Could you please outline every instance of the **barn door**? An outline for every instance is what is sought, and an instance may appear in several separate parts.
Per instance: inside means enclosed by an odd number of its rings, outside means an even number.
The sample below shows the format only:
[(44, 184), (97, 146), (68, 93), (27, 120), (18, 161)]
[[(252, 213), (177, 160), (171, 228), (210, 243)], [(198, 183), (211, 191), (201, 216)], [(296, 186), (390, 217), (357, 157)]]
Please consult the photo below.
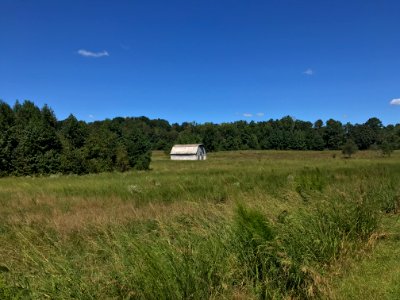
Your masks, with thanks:
[(197, 160), (203, 160), (203, 153), (201, 147), (199, 147), (197, 153)]
[(200, 149), (201, 160), (204, 160), (204, 151), (203, 147), (199, 147)]

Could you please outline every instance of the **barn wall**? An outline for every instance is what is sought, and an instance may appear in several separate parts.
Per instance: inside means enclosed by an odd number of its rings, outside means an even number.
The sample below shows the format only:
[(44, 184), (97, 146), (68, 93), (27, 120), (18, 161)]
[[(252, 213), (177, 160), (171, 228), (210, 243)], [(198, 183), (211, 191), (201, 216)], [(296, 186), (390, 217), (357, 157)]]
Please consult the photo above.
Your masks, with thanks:
[(198, 159), (197, 155), (171, 155), (171, 160), (198, 160)]

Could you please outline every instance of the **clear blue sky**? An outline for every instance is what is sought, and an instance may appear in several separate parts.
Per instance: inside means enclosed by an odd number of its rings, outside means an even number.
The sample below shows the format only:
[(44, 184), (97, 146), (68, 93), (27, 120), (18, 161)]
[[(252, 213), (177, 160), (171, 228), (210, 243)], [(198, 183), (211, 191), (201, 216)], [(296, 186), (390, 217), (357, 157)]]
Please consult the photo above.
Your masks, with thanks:
[(0, 0), (0, 99), (12, 104), (17, 100), (29, 99), (41, 106), (45, 103), (51, 106), (60, 120), (72, 113), (80, 119), (88, 121), (121, 116), (145, 116), (172, 121), (221, 122), (239, 120), (262, 120), (290, 115), (298, 119), (310, 120), (334, 118), (345, 122), (360, 123), (375, 115), (385, 123), (400, 123), (400, 105), (390, 105), (391, 100), (400, 98), (400, 1), (378, 1), (374, 0), (346, 1), (295, 1), (173, 0), (111, 1)]

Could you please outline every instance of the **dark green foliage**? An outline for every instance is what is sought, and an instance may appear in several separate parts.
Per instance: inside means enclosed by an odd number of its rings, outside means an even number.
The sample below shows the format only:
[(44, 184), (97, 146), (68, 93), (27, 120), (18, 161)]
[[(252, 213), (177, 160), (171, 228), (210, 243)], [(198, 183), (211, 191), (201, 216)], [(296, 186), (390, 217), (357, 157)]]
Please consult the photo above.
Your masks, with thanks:
[(68, 118), (61, 122), (60, 121), (59, 129), (60, 127), (59, 132), (60, 134), (72, 147), (77, 148), (81, 148), (84, 144), (86, 137), (87, 139), (88, 132), (86, 123), (78, 121), (75, 117), (71, 114)]
[(61, 143), (56, 131), (56, 120), (53, 112), (46, 106), (41, 110), (35, 106), (32, 102), (26, 101), (21, 105), (17, 103), (14, 109), (16, 117), (15, 126), (10, 128), (15, 138), (15, 147), (12, 151), (12, 170), (9, 172), (19, 175), (42, 174), (56, 173), (59, 172), (61, 147)]
[(326, 126), (323, 131), (324, 135), (323, 137), (326, 144), (326, 148), (331, 149), (340, 149), (340, 148), (344, 141), (345, 137), (345, 133), (344, 128), (341, 122), (331, 119), (326, 122)]
[(118, 123), (119, 128), (133, 123), (138, 128), (142, 128), (141, 132), (149, 139), (152, 150), (164, 150), (167, 155), (174, 143), (203, 143), (207, 151), (265, 149), (291, 150), (318, 150), (329, 149), (334, 150), (341, 149), (347, 139), (353, 139), (359, 149), (367, 149), (370, 145), (375, 143), (379, 144), (386, 140), (390, 141), (397, 149), (400, 145), (400, 127), (389, 125), (385, 128), (377, 118), (371, 118), (364, 124), (359, 125), (343, 124), (332, 119), (328, 120), (325, 126), (321, 119), (314, 123), (297, 120), (287, 115), (281, 119), (258, 122), (237, 121), (232, 123), (215, 124), (211, 123), (200, 124), (184, 122), (180, 125), (176, 124), (169, 125), (166, 120), (150, 120), (146, 118), (116, 118), (110, 122)]
[(127, 156), (128, 162), (130, 167), (139, 170), (144, 170), (148, 169), (150, 164), (151, 158), (151, 144), (141, 132), (132, 128), (123, 138), (123, 144), (125, 145)]
[[(147, 170), (151, 161), (150, 151), (151, 145), (147, 136), (141, 131), (147, 128), (140, 128), (140, 123), (127, 119), (117, 120), (113, 123), (106, 121), (89, 124), (79, 121), (71, 114), (65, 121), (58, 122), (52, 110), (46, 104), (41, 110), (32, 102), (26, 101), (21, 104), (17, 101), (13, 109), (5, 103), (0, 100), (0, 176), (65, 173), (83, 174), (117, 170), (124, 171), (131, 169)], [(124, 131), (127, 124), (131, 126)]]
[(15, 116), (13, 111), (10, 106), (6, 103), (0, 100), (0, 131), (2, 132), (15, 124)]
[(203, 127), (203, 133), (202, 131), (203, 139), (203, 143), (208, 152), (218, 151), (220, 146), (220, 142), (221, 136), (218, 129), (217, 125), (210, 123), (206, 123)]
[(348, 158), (349, 158), (358, 151), (358, 147), (357, 146), (353, 140), (347, 140), (347, 142), (343, 145), (342, 149), (342, 153)]
[[(380, 144), (386, 140), (391, 142), (398, 149), (400, 145), (400, 127), (389, 126), (383, 127), (379, 120), (375, 118), (370, 119), (364, 124), (359, 125), (343, 124), (330, 118), (325, 125), (320, 119), (313, 125), (312, 123), (293, 119), (290, 115), (281, 119), (264, 121), (256, 123), (254, 122), (238, 121), (231, 123), (214, 124), (210, 123), (201, 124), (185, 122), (181, 124), (170, 124), (164, 120), (151, 120), (145, 117), (133, 118), (122, 118), (118, 117), (111, 120), (89, 124), (88, 127), (98, 126), (103, 122), (107, 128), (119, 136), (126, 136), (127, 132), (133, 133), (139, 130), (140, 134), (146, 138), (152, 150), (162, 150), (168, 155), (173, 144), (200, 143), (204, 144), (208, 152), (229, 150), (271, 149), (286, 150), (320, 150), (327, 149), (336, 150), (341, 148), (347, 139), (353, 139), (359, 149), (367, 149), (372, 143)], [(68, 119), (60, 123), (74, 123)], [(65, 136), (65, 129), (61, 130)]]
[(384, 141), (379, 147), (382, 153), (382, 155), (390, 157), (394, 150), (394, 145), (391, 143), (387, 141)]
[(116, 167), (118, 170), (119, 171), (123, 172), (129, 170), (130, 167), (128, 153), (126, 148), (123, 144), (119, 144), (117, 147), (116, 152)]
[(106, 128), (105, 124), (97, 124), (90, 129), (88, 137), (85, 142), (85, 145), (83, 149), (88, 165), (88, 169), (89, 173), (96, 173), (101, 172), (112, 171), (113, 169), (116, 154), (115, 151), (118, 145), (118, 135)]
[(69, 144), (65, 142), (60, 158), (60, 169), (62, 173), (69, 174), (84, 174), (88, 172), (87, 162), (82, 148), (74, 148)]
[(377, 142), (377, 138), (375, 133), (372, 129), (365, 125), (355, 125), (357, 126), (352, 126), (350, 130), (350, 135), (355, 142), (359, 147), (359, 149), (363, 150), (367, 149), (373, 144)]

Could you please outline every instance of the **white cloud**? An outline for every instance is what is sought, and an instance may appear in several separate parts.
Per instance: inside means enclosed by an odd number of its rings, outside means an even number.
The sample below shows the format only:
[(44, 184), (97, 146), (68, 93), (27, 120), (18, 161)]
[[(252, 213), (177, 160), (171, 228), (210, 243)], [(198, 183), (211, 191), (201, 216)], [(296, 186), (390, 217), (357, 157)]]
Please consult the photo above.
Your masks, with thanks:
[(309, 68), (302, 73), (309, 76), (315, 75), (314, 74), (315, 72), (310, 68)]
[(262, 112), (258, 112), (260, 113), (255, 114), (260, 117), (264, 116), (264, 113)]
[(246, 117), (251, 117), (254, 115), (250, 113), (244, 113), (243, 116)]
[(398, 99), (393, 99), (390, 101), (390, 105), (400, 105), (400, 98), (396, 98)]
[(95, 118), (94, 117), (94, 115), (90, 114), (87, 116), (91, 119)]
[(77, 51), (78, 54), (84, 57), (90, 57), (97, 58), (107, 56), (109, 56), (109, 54), (108, 52), (104, 50), (100, 52), (94, 52), (83, 49), (81, 49)]

